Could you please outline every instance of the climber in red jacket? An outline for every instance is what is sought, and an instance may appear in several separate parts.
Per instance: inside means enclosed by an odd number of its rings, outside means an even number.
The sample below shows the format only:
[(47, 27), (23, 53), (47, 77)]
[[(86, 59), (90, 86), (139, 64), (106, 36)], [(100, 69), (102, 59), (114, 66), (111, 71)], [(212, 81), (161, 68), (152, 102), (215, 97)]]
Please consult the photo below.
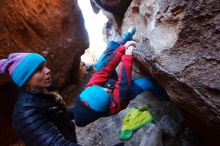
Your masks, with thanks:
[[(131, 80), (132, 66), (133, 60), (132, 51), (136, 43), (133, 41), (129, 41), (124, 45), (122, 45), (117, 49), (109, 56), (108, 55), (108, 60), (102, 69), (95, 73), (92, 77), (79, 96), (77, 100), (76, 104), (74, 108), (74, 116), (75, 122), (77, 126), (84, 126), (98, 119), (98, 118), (108, 116), (117, 113), (123, 109), (127, 106), (131, 98), (128, 91), (131, 84)], [(117, 80), (110, 78), (115, 71), (115, 67), (116, 68), (121, 61), (120, 71)]]
[[(132, 52), (137, 42), (130, 41), (135, 32), (135, 28), (133, 26), (130, 31), (126, 32), (118, 42), (114, 41), (109, 41), (107, 48), (97, 62), (96, 67), (97, 72), (95, 73), (77, 99), (74, 109), (74, 116), (75, 122), (77, 126), (84, 126), (96, 120), (101, 117), (109, 116), (117, 113), (126, 107), (131, 99), (131, 97), (129, 93), (129, 89), (131, 85), (131, 76), (133, 59)], [(115, 69), (121, 61), (121, 64), (119, 74), (117, 74)]]
[[(75, 106), (73, 109), (75, 122), (76, 126), (84, 126), (96, 120), (101, 117), (109, 116), (117, 113), (126, 108), (129, 103), (129, 101), (133, 99), (139, 94), (145, 90), (149, 90), (151, 92), (156, 96), (164, 96), (164, 91), (153, 79), (146, 77), (132, 80), (132, 71), (133, 57), (132, 52), (135, 48), (137, 42), (131, 41), (135, 31), (135, 27), (131, 27), (126, 33), (122, 35), (121, 39), (118, 41), (110, 41), (106, 49), (96, 64), (96, 68), (97, 72), (94, 74), (77, 99)], [(115, 70), (120, 62), (121, 62), (118, 75)]]

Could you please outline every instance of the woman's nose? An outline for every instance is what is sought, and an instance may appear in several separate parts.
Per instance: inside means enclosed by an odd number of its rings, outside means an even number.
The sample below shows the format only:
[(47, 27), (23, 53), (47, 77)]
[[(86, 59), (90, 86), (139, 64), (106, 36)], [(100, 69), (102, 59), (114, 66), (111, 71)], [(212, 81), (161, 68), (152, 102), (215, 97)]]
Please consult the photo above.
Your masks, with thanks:
[(46, 67), (45, 70), (44, 74), (45, 72), (45, 76), (46, 75), (50, 73), (52, 71), (50, 69)]

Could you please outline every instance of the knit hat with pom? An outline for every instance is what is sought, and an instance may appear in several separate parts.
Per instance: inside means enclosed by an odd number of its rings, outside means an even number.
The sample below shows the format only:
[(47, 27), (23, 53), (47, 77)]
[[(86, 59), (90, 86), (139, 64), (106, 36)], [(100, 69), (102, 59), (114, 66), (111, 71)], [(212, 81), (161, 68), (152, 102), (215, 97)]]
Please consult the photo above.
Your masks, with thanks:
[(7, 59), (1, 59), (0, 62), (0, 74), (4, 73), (8, 73), (11, 77), (14, 82), (18, 87), (22, 87), (28, 80), (32, 75), (39, 67), (42, 63), (46, 62), (46, 60), (40, 55), (36, 53), (13, 53), (9, 55)]

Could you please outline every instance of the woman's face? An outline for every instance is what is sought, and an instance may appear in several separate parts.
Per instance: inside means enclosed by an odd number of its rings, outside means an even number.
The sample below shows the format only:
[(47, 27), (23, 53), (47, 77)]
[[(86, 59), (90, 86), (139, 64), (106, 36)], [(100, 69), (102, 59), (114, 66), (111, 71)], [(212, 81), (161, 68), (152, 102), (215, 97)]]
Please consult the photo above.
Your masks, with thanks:
[(41, 90), (46, 88), (50, 86), (51, 84), (50, 69), (46, 67), (46, 65), (44, 62), (36, 71), (31, 77), (28, 82), (28, 86), (32, 89), (34, 89)]

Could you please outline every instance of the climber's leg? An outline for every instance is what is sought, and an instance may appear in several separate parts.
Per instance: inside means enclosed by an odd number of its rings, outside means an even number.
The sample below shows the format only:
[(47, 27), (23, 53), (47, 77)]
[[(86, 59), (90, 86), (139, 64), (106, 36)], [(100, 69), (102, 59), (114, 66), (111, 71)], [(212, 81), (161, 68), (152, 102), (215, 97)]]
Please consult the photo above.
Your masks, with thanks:
[(96, 69), (97, 71), (101, 70), (104, 66), (105, 63), (104, 63), (107, 59), (108, 61), (108, 56), (110, 56), (110, 54), (111, 54), (118, 48), (122, 45), (123, 45), (128, 41), (132, 40), (133, 35), (134, 35), (136, 30), (135, 26), (131, 26), (128, 30), (129, 31), (127, 31), (123, 34), (119, 40), (120, 41), (112, 41), (114, 40), (108, 42), (107, 48), (102, 54), (98, 60), (96, 64)]
[(122, 34), (121, 38), (117, 41), (120, 45), (124, 45), (127, 41), (131, 41), (133, 36), (134, 35), (136, 31), (136, 27), (133, 25), (123, 34)]
[(157, 98), (160, 100), (165, 100), (169, 99), (169, 98), (164, 88), (159, 85), (154, 79), (147, 77), (143, 77), (145, 78), (140, 78), (134, 79), (132, 80), (132, 84), (130, 90), (131, 96), (133, 100), (137, 95), (146, 90), (150, 92), (152, 94)]
[(110, 41), (107, 46), (107, 48), (102, 54), (99, 58), (96, 64), (96, 71), (100, 71), (104, 66), (106, 64), (105, 61), (108, 61), (108, 57), (118, 48), (120, 47), (120, 44), (114, 41)]

